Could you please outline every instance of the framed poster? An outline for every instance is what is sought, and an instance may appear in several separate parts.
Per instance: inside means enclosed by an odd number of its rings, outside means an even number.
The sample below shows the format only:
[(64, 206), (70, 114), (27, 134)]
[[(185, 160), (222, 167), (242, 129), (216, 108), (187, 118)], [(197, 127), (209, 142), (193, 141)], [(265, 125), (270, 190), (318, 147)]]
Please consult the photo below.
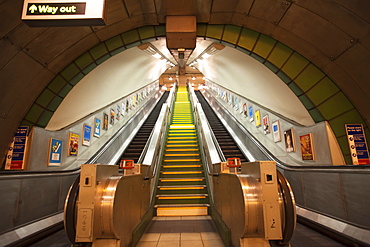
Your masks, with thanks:
[(295, 148), (294, 137), (293, 129), (291, 129), (284, 131), (285, 146), (286, 150), (287, 153), (291, 152), (295, 152)]
[(121, 112), (121, 107), (118, 103), (116, 109), (117, 109), (116, 114), (116, 119), (119, 120), (120, 120)]
[(110, 124), (113, 125), (114, 125), (115, 116), (115, 112), (114, 109), (110, 109)]
[(121, 103), (122, 108), (121, 111), (121, 115), (124, 116), (124, 114), (125, 116), (126, 106), (123, 100)]
[(13, 138), (13, 140), (11, 144), (8, 149), (7, 156), (6, 154), (5, 170), (20, 170), (25, 169), (24, 159), (26, 156), (27, 150), (27, 146), (29, 127), (27, 126), (19, 126)]
[(300, 137), (300, 142), (301, 150), (302, 160), (313, 160), (315, 159), (313, 149), (313, 144), (312, 133), (308, 133), (310, 134), (302, 135)]
[(256, 110), (255, 113), (255, 118), (256, 122), (255, 120), (255, 125), (256, 127), (260, 127), (261, 125), (261, 123), (260, 110)]
[(254, 121), (254, 117), (253, 114), (254, 116), (253, 110), (253, 106), (250, 106), (248, 109), (248, 111), (249, 121), (252, 122)]
[(262, 118), (263, 126), (263, 130), (265, 135), (266, 134), (270, 133), (270, 124), (269, 117), (270, 116), (266, 115)]
[(345, 126), (346, 130), (347, 138), (350, 150), (351, 157), (352, 159), (352, 163), (355, 165), (369, 165), (370, 163), (369, 153), (368, 149), (365, 135), (364, 131), (363, 126), (362, 124), (346, 124)]
[(94, 134), (93, 132), (94, 137), (100, 137), (101, 127), (101, 120), (97, 118), (95, 118), (94, 121)]
[(71, 132), (69, 134), (69, 146), (67, 155), (70, 156), (76, 156), (78, 155), (79, 139), (79, 135)]
[(248, 117), (248, 112), (247, 103), (244, 103), (243, 106), (243, 113), (244, 117)]
[(104, 130), (108, 130), (108, 120), (109, 122), (108, 118), (108, 114), (104, 113), (103, 114), (103, 125), (102, 129)]
[(280, 142), (281, 140), (280, 125), (280, 121), (278, 120), (272, 123), (273, 137), (274, 142)]
[(91, 138), (91, 126), (84, 124), (83, 127), (83, 140), (82, 145), (86, 146), (90, 146)]
[(48, 162), (48, 166), (59, 166), (61, 165), (62, 151), (62, 146), (63, 142), (60, 140), (52, 138), (50, 138), (49, 143), (49, 149)]

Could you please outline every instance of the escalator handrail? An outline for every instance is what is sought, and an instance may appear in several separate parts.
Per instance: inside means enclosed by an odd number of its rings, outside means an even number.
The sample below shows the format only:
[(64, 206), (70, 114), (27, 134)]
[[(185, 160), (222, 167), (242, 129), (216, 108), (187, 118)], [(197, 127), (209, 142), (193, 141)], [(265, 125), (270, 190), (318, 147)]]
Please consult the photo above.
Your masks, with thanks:
[[(177, 89), (177, 84), (176, 82), (172, 88), (171, 87), (170, 93), (166, 101), (163, 105), (160, 113), (156, 123), (151, 134), (150, 138), (147, 142), (147, 146), (145, 154), (142, 154), (142, 159), (140, 164), (149, 165), (154, 165), (152, 170), (152, 174), (149, 176), (150, 169), (147, 170), (147, 173), (144, 179), (151, 179), (155, 177), (158, 164), (159, 164), (159, 160), (155, 158), (161, 155), (156, 152), (162, 147), (165, 140), (162, 137), (164, 132), (167, 127), (169, 119), (169, 114), (173, 106), (174, 95)], [(158, 133), (158, 135), (154, 136), (154, 133)], [(154, 159), (154, 164), (153, 162)]]
[[(137, 162), (138, 164), (142, 164), (145, 158), (148, 151), (148, 149), (150, 153), (149, 147), (152, 145), (149, 145), (153, 142), (157, 142), (154, 140), (152, 142), (154, 130), (156, 129), (156, 126), (160, 115), (163, 107), (164, 107), (164, 105), (170, 106), (174, 105), (170, 102), (172, 102), (173, 97), (177, 84), (176, 82), (173, 87), (170, 90), (170, 92), (165, 102), (162, 106), (156, 122), (153, 129), (150, 134), (141, 154)], [(171, 107), (169, 107), (169, 111), (171, 112)], [(151, 153), (153, 153), (152, 151)]]
[(204, 133), (205, 130), (208, 136), (210, 136), (210, 140), (204, 139), (205, 135), (201, 135), (201, 141), (206, 144), (208, 152), (211, 145), (212, 149), (217, 151), (214, 154), (209, 156), (215, 158), (215, 160), (208, 161), (208, 156), (205, 154), (207, 172), (209, 176), (217, 176), (219, 173), (211, 173), (210, 165), (218, 164), (221, 162), (227, 161), (217, 141), (213, 131), (200, 103), (192, 87), (189, 87), (191, 97), (190, 97), (194, 112), (197, 117), (195, 120), (197, 121), (197, 128), (199, 128), (201, 133)]
[(292, 237), (296, 227), (296, 220), (297, 222), (296, 213), (295, 200), (293, 195), (293, 191), (287, 179), (277, 170), (278, 185), (280, 189), (281, 193), (283, 206), (284, 210), (284, 214), (283, 237), (281, 241), (279, 241), (280, 246), (281, 245), (288, 245)]

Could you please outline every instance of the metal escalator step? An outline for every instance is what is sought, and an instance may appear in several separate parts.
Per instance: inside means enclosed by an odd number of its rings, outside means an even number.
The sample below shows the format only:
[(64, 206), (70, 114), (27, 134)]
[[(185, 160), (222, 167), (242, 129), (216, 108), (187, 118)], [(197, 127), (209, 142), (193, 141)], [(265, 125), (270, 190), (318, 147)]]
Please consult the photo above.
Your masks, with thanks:
[(162, 168), (200, 168), (203, 166), (201, 165), (163, 165)]
[(183, 185), (179, 186), (158, 186), (158, 189), (163, 190), (199, 190), (203, 189), (207, 187), (206, 185)]
[(208, 197), (208, 194), (160, 194), (155, 196), (160, 200), (166, 200), (171, 199), (169, 200), (186, 199), (204, 199)]
[(204, 172), (202, 171), (161, 171), (161, 174), (168, 175), (184, 175), (197, 174), (201, 174)]
[(206, 179), (203, 177), (198, 177), (200, 178), (196, 177), (182, 178), (174, 178), (168, 177), (170, 178), (160, 178), (158, 179), (162, 182), (190, 182), (199, 181), (203, 181)]

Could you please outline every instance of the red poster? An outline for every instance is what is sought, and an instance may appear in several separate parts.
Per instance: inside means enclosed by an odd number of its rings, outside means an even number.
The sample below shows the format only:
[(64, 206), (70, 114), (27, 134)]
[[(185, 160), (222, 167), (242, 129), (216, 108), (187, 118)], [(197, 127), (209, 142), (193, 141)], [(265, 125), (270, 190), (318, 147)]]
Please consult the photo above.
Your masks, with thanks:
[(310, 133), (305, 135), (300, 136), (300, 144), (301, 148), (302, 160), (314, 160), (314, 156), (312, 138), (312, 134)]

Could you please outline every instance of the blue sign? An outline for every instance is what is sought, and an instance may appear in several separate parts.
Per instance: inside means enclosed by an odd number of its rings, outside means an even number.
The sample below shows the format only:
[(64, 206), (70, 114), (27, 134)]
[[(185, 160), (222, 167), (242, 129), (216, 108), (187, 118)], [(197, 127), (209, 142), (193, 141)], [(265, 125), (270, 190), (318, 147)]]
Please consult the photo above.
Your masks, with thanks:
[(50, 140), (49, 159), (48, 165), (61, 165), (62, 151), (62, 141), (60, 140), (55, 139), (51, 138)]
[(91, 126), (85, 125), (83, 127), (83, 142), (82, 144), (86, 146), (90, 146), (91, 136)]
[(346, 124), (346, 129), (351, 156), (354, 165), (366, 165), (370, 164), (369, 154), (366, 141), (365, 135), (363, 130), (363, 126), (360, 124)]
[(100, 137), (101, 127), (101, 120), (97, 118), (95, 118), (94, 129), (94, 136), (96, 137)]
[(254, 121), (253, 112), (253, 106), (251, 106), (248, 108), (249, 118), (250, 122), (253, 122)]
[(9, 149), (8, 153), (7, 158), (5, 169), (23, 169), (24, 167), (24, 160), (26, 148), (26, 142), (29, 129), (29, 127), (27, 126), (19, 126), (17, 132), (14, 137), (12, 145)]

